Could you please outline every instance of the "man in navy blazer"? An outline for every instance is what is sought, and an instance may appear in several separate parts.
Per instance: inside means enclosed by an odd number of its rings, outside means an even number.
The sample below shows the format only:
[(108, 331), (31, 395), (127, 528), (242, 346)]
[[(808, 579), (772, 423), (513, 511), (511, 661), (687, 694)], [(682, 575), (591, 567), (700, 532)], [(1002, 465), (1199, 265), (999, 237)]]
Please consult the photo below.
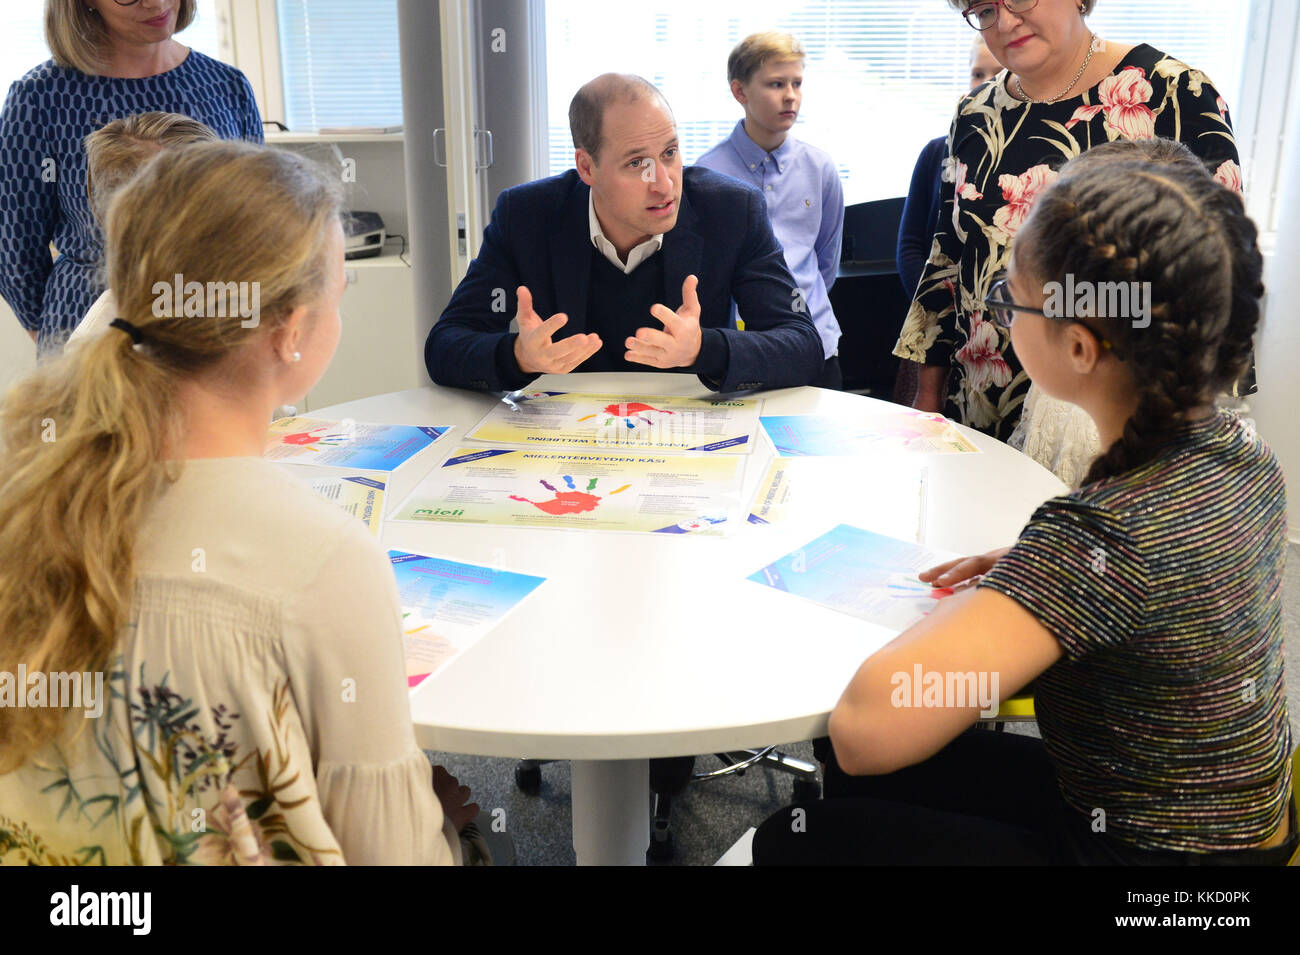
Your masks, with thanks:
[[(683, 170), (673, 116), (657, 88), (639, 77), (605, 73), (583, 86), (570, 106), (576, 170), (505, 190), (500, 195), (477, 256), (426, 340), (425, 361), (431, 377), (437, 384), (495, 391), (521, 390), (542, 373), (663, 370), (695, 372), (709, 389), (730, 392), (807, 385), (819, 377), (823, 364), (822, 346), (769, 223), (763, 197), (754, 187), (698, 166)], [(730, 323), (732, 298), (746, 319), (743, 332)], [(508, 330), (512, 313), (520, 330)]]

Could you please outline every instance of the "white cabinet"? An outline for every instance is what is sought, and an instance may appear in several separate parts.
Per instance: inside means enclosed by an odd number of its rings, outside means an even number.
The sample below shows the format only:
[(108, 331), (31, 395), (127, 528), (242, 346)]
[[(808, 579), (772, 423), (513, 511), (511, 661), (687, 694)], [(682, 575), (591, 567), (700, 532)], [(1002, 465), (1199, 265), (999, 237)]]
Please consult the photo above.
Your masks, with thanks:
[[(414, 284), (409, 255), (390, 254), (345, 262), (348, 284), (341, 303), (342, 333), (336, 354), (319, 382), (297, 407), (302, 412), (373, 395), (418, 387), (429, 382), (423, 364), (423, 336), (417, 329), (414, 301)], [(402, 135), (359, 135), (269, 134), (268, 144), (302, 154), (328, 167), (338, 168), (343, 178), (346, 209), (378, 211), (392, 242), (385, 247), (391, 252), (407, 247), (409, 235)]]
[(341, 302), (342, 332), (338, 348), (327, 370), (299, 407), (300, 412), (378, 394), (418, 387), (428, 382), (423, 360), (423, 341), (417, 330), (414, 311), (413, 281), (410, 267), (396, 255), (345, 262), (348, 284)]
[(0, 393), (26, 375), (35, 370), (36, 364), (36, 346), (5, 301), (0, 298)]

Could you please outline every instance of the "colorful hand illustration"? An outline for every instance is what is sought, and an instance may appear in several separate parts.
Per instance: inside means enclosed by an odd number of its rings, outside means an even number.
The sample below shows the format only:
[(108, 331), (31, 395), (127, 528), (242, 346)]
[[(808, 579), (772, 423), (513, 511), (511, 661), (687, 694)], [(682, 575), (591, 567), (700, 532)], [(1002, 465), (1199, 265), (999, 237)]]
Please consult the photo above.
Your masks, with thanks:
[[(553, 516), (583, 513), (594, 510), (603, 498), (590, 492), (594, 490), (598, 482), (597, 478), (590, 479), (584, 491), (580, 491), (571, 476), (565, 475), (563, 480), (569, 490), (561, 491), (544, 479), (538, 482), (555, 496), (547, 501), (535, 501), (516, 495), (510, 495), (510, 499), (531, 504), (538, 509)], [(631, 485), (624, 485), (614, 491), (610, 492), (611, 496), (627, 489)]]
[[(338, 446), (348, 444), (355, 436), (347, 431), (321, 435), (314, 432), (327, 430), (329, 425), (322, 425), (307, 431), (284, 435), (281, 439), (282, 444), (305, 446), (316, 444), (327, 446)], [(316, 450), (314, 447), (309, 450)]]
[[(645, 415), (653, 413), (671, 415), (676, 412), (659, 409), (649, 405), (637, 402), (624, 402), (607, 405), (603, 410), (607, 416), (603, 426), (607, 427), (617, 418), (622, 418), (627, 428), (633, 430), (636, 426), (631, 419), (635, 418), (648, 424), (654, 424), (653, 420)], [(579, 423), (598, 416), (593, 414), (580, 418)]]
[(316, 431), (324, 430), (325, 425), (308, 431), (284, 435), (282, 438), (282, 443), (292, 445), (307, 445), (319, 442), (325, 436), (313, 434)]
[[(293, 434), (286, 434), (280, 439), (282, 444), (297, 444), (301, 447), (306, 447), (312, 444), (323, 444), (330, 447), (337, 447), (351, 442), (356, 436), (356, 429), (347, 421), (343, 421), (343, 431), (337, 431), (333, 434), (316, 434), (316, 431), (329, 431), (329, 425), (321, 425), (308, 431), (297, 431)], [(316, 448), (308, 447), (308, 451), (316, 451)]]
[(727, 518), (725, 515), (718, 516), (714, 515), (702, 515), (695, 518), (681, 521), (675, 526), (681, 530), (687, 532), (695, 531), (725, 522)]

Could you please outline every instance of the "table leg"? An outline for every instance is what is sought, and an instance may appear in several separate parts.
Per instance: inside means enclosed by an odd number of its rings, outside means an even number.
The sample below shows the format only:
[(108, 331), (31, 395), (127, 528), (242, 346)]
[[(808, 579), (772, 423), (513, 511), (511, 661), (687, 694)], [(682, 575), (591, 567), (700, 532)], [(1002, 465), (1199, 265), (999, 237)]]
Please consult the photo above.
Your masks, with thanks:
[(571, 760), (573, 840), (578, 865), (644, 865), (649, 839), (649, 760), (615, 760), (585, 761)]

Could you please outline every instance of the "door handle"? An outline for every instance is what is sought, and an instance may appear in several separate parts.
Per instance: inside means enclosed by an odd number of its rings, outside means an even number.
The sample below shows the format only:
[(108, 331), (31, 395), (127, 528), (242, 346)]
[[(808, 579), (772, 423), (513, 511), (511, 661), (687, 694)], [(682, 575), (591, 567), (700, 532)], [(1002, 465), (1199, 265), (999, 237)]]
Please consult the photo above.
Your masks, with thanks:
[[(494, 162), (494, 150), (493, 135), (490, 130), (482, 130), (475, 128), (474, 137), (476, 148), (475, 167), (476, 171), (490, 168)], [(485, 162), (481, 162), (479, 158), (482, 151), (478, 148), (480, 143), (485, 141), (487, 158)]]
[[(445, 168), (447, 167), (445, 142), (446, 130), (440, 127), (433, 130), (433, 161), (437, 166)], [(440, 143), (442, 147), (440, 159)]]

